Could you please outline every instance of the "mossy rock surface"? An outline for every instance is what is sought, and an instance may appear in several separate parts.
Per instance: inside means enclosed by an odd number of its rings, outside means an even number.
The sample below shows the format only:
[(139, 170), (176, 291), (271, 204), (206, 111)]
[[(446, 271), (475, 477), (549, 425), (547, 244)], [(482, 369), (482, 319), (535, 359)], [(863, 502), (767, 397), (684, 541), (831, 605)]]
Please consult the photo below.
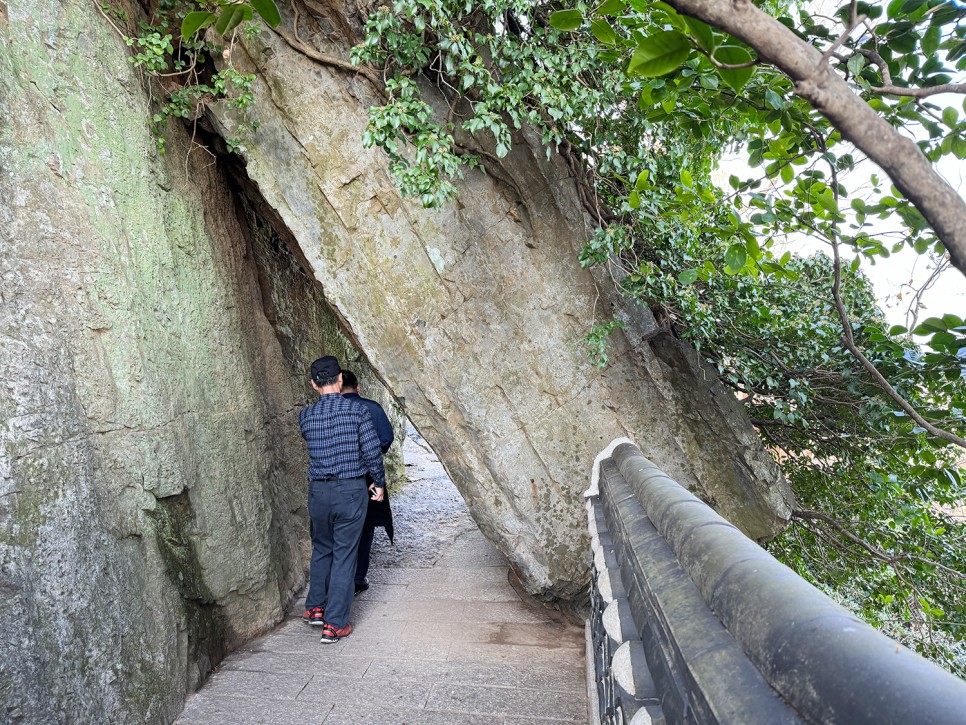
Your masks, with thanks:
[(295, 414), (310, 397), (306, 373), (312, 358), (331, 352), (356, 361), (375, 396), (391, 402), (340, 327), (316, 281), (306, 275), (293, 251), (231, 183), (224, 163), (190, 147), (185, 129), (173, 122), (168, 129), (168, 156), (159, 157), (147, 123), (154, 110), (147, 87), (128, 61), (129, 50), (90, 0), (12, 0), (0, 3), (0, 352), (0, 721), (16, 723), (169, 723), (179, 714), (184, 698), (230, 648), (274, 625), (303, 579), (307, 548), (305, 454)]

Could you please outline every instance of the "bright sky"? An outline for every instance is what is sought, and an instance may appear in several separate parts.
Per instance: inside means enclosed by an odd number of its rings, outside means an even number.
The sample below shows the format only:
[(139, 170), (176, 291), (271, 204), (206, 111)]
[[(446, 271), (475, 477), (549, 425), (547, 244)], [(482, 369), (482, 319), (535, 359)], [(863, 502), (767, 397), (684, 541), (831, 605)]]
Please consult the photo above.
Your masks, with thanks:
[[(927, 259), (911, 250), (906, 250), (874, 266), (864, 265), (866, 273), (874, 283), (880, 299), (884, 301), (883, 309), (893, 324), (903, 324), (908, 306), (908, 295), (904, 295), (906, 304), (895, 299), (896, 290), (911, 279), (916, 288), (929, 276), (932, 268)], [(950, 313), (966, 318), (966, 277), (951, 266), (942, 273), (937, 282), (923, 296), (924, 309), (920, 311), (919, 319)], [(966, 164), (954, 157), (945, 157), (937, 164), (937, 170), (962, 197), (966, 198)], [(940, 106), (939, 99), (947, 100), (950, 104), (959, 106), (963, 97), (943, 94), (934, 98)]]
[[(885, 259), (878, 258), (874, 265), (866, 259), (862, 259), (862, 269), (872, 282), (882, 309), (891, 324), (906, 325), (909, 305), (915, 292), (928, 279), (934, 268), (928, 256), (918, 254), (908, 248)], [(921, 297), (918, 321), (951, 312), (966, 319), (966, 277), (950, 265)], [(746, 165), (747, 154), (736, 154), (721, 160), (718, 168), (728, 170), (714, 173), (712, 179), (727, 192), (732, 191), (727, 180), (729, 175), (734, 174), (741, 178), (754, 178), (761, 175), (761, 169), (752, 169)], [(941, 160), (938, 166), (940, 174), (966, 199), (966, 164), (951, 156)], [(828, 245), (801, 237), (782, 243), (781, 247), (799, 255), (807, 256), (818, 251), (830, 254)], [(876, 173), (883, 179), (887, 177), (873, 163), (866, 161), (842, 181), (850, 188), (858, 188), (868, 183), (869, 174)], [(887, 219), (879, 223), (879, 229), (901, 228), (898, 219), (894, 228)]]
[[(891, 324), (906, 325), (910, 298), (914, 293), (910, 286), (917, 290), (929, 276), (933, 268), (926, 256), (917, 254), (912, 250), (907, 249), (884, 260), (879, 260), (873, 265), (864, 259), (861, 267), (873, 283), (882, 308)], [(966, 277), (951, 265), (922, 297), (918, 320), (950, 313), (966, 318)], [(966, 199), (966, 163), (951, 157), (945, 157), (937, 165), (938, 172)], [(845, 0), (800, 0), (812, 15), (832, 16)], [(885, 176), (873, 163), (865, 162), (867, 170), (856, 170), (849, 182), (851, 189), (861, 186), (870, 174), (878, 172), (881, 177)], [(963, 95), (943, 94), (928, 99), (940, 107), (950, 105), (962, 111)], [(807, 249), (800, 243), (787, 247), (794, 252), (807, 255), (819, 249), (828, 249), (817, 242), (812, 249)], [(728, 168), (728, 164), (722, 162), (722, 168)], [(901, 299), (897, 299), (897, 293), (901, 293)]]

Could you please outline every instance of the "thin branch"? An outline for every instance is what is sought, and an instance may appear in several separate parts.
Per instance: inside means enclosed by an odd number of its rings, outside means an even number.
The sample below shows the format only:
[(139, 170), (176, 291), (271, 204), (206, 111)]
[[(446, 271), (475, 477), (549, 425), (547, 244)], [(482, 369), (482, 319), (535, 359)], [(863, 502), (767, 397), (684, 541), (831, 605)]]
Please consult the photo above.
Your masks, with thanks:
[(710, 62), (717, 68), (727, 70), (735, 70), (751, 68), (761, 64), (761, 60), (755, 59), (744, 63), (734, 64), (723, 63), (714, 58), (714, 56), (699, 46), (695, 45), (694, 48), (707, 57)]
[(937, 427), (922, 417), (910, 403), (903, 398), (865, 355), (859, 349), (854, 340), (848, 315), (841, 296), (841, 263), (837, 241), (833, 239), (832, 243), (834, 268), (833, 299), (844, 330), (840, 340), (882, 389), (921, 427), (936, 437), (966, 449), (966, 439), (953, 433)]
[(323, 53), (294, 36), (280, 27), (274, 28), (274, 32), (280, 36), (291, 48), (320, 63), (352, 73), (361, 75), (368, 79), (374, 88), (381, 97), (386, 98), (383, 84), (376, 71), (366, 66), (357, 66), (339, 57)]
[(192, 73), (195, 69), (197, 61), (197, 55), (193, 54), (190, 66), (184, 70), (167, 73), (159, 73), (155, 72), (151, 74), (159, 78), (175, 77)]
[(870, 90), (874, 93), (882, 95), (892, 95), (919, 98), (924, 98), (939, 94), (945, 93), (966, 94), (966, 83), (961, 84), (945, 84), (929, 87), (909, 88), (905, 88), (893, 85), (873, 86)]
[(907, 307), (906, 320), (906, 328), (909, 330), (914, 330), (917, 324), (922, 296), (937, 282), (940, 276), (948, 267), (948, 260), (943, 258), (936, 266), (926, 280), (915, 292), (912, 299)]
[(876, 51), (864, 49), (855, 49), (854, 52), (864, 56), (868, 60), (877, 66), (885, 86), (892, 86), (892, 79), (890, 70), (885, 60)]
[[(833, 251), (833, 263), (834, 277), (832, 290), (834, 303), (840, 320), (843, 332), (841, 339), (842, 343), (860, 363), (882, 389), (921, 427), (936, 437), (966, 449), (966, 439), (936, 426), (921, 416), (909, 402), (905, 400), (862, 352), (855, 343), (848, 314), (841, 295), (841, 261), (839, 249), (838, 233), (836, 229), (834, 234), (827, 236)], [(839, 203), (839, 186), (837, 170), (834, 164), (829, 162), (831, 177), (831, 186), (836, 203)], [(824, 140), (820, 136), (816, 141), (824, 147)]]
[(852, 0), (850, 8), (850, 17), (849, 22), (845, 30), (822, 55), (822, 62), (826, 62), (854, 31), (856, 27), (867, 19), (866, 15), (856, 16), (857, 4), (857, 0)]
[(812, 510), (793, 510), (790, 518), (806, 521), (820, 521), (830, 525), (845, 538), (860, 547), (878, 560), (891, 565), (903, 561), (916, 561), (942, 570), (959, 579), (966, 579), (966, 574), (957, 570), (930, 559), (916, 555), (906, 554), (891, 555), (878, 547), (867, 542), (852, 532), (831, 516), (820, 511)]
[(793, 510), (790, 517), (808, 521), (821, 521), (830, 525), (844, 537), (859, 546), (877, 559), (891, 564), (897, 559), (884, 551), (860, 538), (832, 517), (822, 512), (814, 510)]
[(107, 14), (102, 3), (94, 0), (94, 4), (100, 13), (109, 23), (117, 33), (119, 35), (126, 41), (129, 38)]
[(807, 101), (852, 143), (885, 171), (899, 190), (922, 214), (949, 252), (953, 264), (966, 276), (966, 202), (937, 171), (912, 139), (904, 137), (851, 88), (846, 81), (822, 60), (822, 53), (776, 19), (758, 8), (749, 0), (667, 0), (675, 10), (703, 21), (734, 36), (752, 47), (760, 58), (772, 64), (793, 81), (796, 94)]

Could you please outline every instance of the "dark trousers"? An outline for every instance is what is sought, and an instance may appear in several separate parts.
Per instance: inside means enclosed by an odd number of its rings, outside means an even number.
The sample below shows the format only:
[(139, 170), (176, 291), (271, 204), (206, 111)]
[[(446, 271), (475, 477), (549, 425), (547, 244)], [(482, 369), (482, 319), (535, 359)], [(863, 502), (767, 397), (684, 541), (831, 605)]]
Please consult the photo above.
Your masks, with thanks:
[(370, 556), (376, 525), (368, 517), (364, 524), (358, 550), (357, 563), (355, 574), (355, 584), (360, 585), (365, 582), (370, 563)]
[(325, 607), (325, 621), (341, 629), (348, 623), (351, 604), (354, 593), (354, 578), (359, 544), (368, 504), (368, 493), (364, 477), (329, 481), (312, 481), (309, 485), (308, 508), (311, 519), (313, 549), (310, 571), (310, 585), (305, 608)]

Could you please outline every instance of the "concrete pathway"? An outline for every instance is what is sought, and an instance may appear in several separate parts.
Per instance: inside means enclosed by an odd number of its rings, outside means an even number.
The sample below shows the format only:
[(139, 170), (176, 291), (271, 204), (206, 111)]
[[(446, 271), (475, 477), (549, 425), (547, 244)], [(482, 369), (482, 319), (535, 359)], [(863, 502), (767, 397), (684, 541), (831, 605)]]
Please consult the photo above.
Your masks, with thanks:
[(417, 434), (411, 433), (404, 448), (410, 482), (392, 500), (397, 532), (395, 547), (377, 530), (368, 591), (356, 597), (352, 613), (353, 635), (335, 644), (319, 644), (319, 631), (301, 622), (301, 600), (277, 629), (228, 657), (201, 690), (188, 700), (178, 725), (303, 723), (333, 725), (533, 725), (587, 722), (583, 630), (544, 608), (526, 602), (509, 583), (506, 559), (481, 536), (445, 472)]

